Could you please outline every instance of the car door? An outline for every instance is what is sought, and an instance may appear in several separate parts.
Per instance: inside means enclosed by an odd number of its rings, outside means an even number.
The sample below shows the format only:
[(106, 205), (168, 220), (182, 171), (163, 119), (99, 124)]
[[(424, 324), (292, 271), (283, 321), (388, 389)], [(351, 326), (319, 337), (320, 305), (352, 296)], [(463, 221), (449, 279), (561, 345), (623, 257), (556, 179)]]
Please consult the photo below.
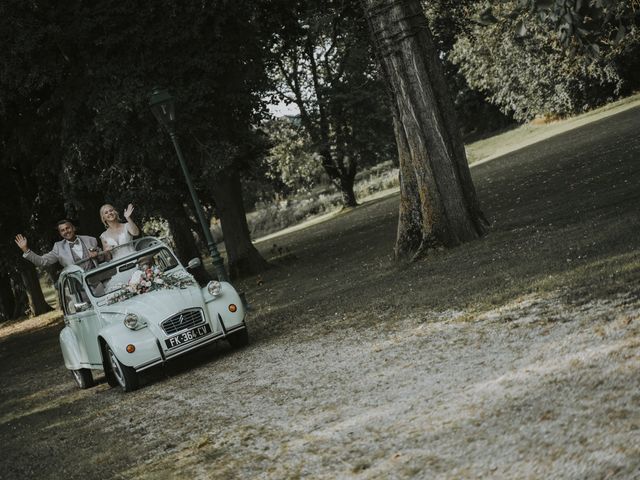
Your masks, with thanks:
[(81, 357), (81, 362), (85, 368), (98, 367), (102, 366), (102, 362), (99, 344), (97, 338), (97, 333), (100, 327), (98, 317), (79, 278), (72, 276), (68, 276), (64, 281), (62, 290), (63, 306), (66, 315), (65, 318), (66, 322), (74, 333), (77, 340)]

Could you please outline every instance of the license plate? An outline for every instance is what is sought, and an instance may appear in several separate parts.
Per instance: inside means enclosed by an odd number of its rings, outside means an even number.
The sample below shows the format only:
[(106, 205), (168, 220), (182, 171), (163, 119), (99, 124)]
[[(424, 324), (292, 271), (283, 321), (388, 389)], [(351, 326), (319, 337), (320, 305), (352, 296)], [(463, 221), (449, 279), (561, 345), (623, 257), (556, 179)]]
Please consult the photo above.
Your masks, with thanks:
[(198, 338), (206, 335), (211, 332), (211, 328), (209, 324), (203, 325), (164, 340), (168, 348), (172, 348), (184, 345), (193, 341)]

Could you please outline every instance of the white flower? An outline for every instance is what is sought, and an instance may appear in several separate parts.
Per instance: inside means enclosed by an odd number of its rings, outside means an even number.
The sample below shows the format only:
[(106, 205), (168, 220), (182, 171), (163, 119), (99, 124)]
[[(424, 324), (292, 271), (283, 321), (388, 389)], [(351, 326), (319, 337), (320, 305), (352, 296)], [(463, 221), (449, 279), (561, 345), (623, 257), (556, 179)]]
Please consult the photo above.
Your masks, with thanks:
[(143, 272), (139, 270), (136, 270), (133, 274), (129, 281), (129, 285), (134, 287), (140, 283), (142, 279)]

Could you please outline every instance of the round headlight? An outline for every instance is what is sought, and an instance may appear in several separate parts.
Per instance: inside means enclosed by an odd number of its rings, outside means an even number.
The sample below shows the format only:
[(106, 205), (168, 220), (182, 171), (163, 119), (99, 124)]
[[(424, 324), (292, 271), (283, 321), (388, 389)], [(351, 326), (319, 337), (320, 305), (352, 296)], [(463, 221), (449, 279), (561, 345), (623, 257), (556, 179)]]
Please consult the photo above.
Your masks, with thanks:
[(138, 323), (139, 321), (138, 316), (132, 313), (130, 313), (125, 316), (124, 321), (124, 325), (128, 328), (134, 330), (138, 327)]
[(215, 297), (221, 294), (221, 286), (220, 282), (216, 281), (210, 281), (207, 286), (207, 289), (210, 294)]

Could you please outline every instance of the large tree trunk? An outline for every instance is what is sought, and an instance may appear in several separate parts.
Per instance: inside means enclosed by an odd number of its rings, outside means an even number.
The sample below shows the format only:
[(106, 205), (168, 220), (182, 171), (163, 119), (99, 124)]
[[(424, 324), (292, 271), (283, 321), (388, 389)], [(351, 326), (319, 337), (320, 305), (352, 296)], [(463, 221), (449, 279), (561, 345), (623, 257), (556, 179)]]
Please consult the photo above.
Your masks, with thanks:
[[(416, 177), (409, 162), (405, 161), (400, 161), (399, 166), (400, 194), (399, 217), (396, 241), (394, 252), (396, 258), (402, 258), (408, 255), (415, 249), (415, 245), (420, 245), (422, 241), (423, 237), (422, 227), (423, 223), (422, 216), (421, 199), (416, 193), (418, 189)], [(394, 129), (396, 136), (399, 159), (404, 159), (409, 158), (410, 154), (409, 146), (404, 135), (401, 133), (401, 126), (394, 115)]]
[(214, 179), (212, 187), (212, 194), (214, 198), (223, 233), (226, 249), (229, 274), (232, 279), (261, 272), (267, 268), (268, 264), (251, 242), (250, 234), (246, 218), (246, 213), (244, 208), (240, 180), (237, 172), (220, 172)]
[(26, 261), (21, 261), (19, 264), (19, 268), (22, 280), (26, 290), (31, 311), (35, 316), (43, 314), (53, 310), (53, 309), (45, 300), (39, 281), (37, 272), (34, 265)]
[(395, 120), (395, 131), (399, 155), (401, 182), (401, 199), (396, 254), (398, 258), (415, 257), (435, 246), (452, 246), (477, 238), (486, 232), (486, 220), (480, 210), (471, 178), (463, 144), (456, 124), (453, 107), (420, 0), (362, 0), (380, 60), (391, 94)]

